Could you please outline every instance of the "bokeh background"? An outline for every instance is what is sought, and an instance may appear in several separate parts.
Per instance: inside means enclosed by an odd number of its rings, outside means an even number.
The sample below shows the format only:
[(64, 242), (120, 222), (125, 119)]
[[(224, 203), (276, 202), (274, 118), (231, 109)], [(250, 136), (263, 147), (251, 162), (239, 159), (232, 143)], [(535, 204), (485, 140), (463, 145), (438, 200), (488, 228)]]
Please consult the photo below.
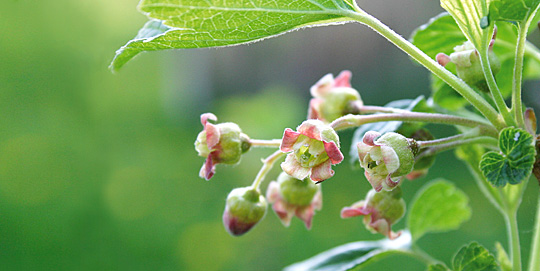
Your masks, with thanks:
[[(212, 111), (223, 121), (235, 121), (250, 137), (264, 139), (279, 138), (286, 127), (295, 127), (305, 118), (310, 86), (326, 73), (350, 69), (353, 73), (353, 83), (367, 104), (381, 105), (395, 99), (410, 98), (430, 93), (427, 72), (368, 28), (355, 24), (301, 30), (259, 43), (229, 48), (145, 53), (131, 62), (117, 74), (112, 74), (107, 67), (117, 49), (134, 36), (147, 19), (136, 11), (137, 0), (59, 0), (52, 1), (6, 0), (0, 2), (0, 259), (3, 270), (276, 270), (330, 248), (351, 241), (380, 239), (365, 230), (360, 219), (341, 220), (339, 210), (363, 197), (370, 187), (360, 171), (354, 171), (347, 162), (336, 167), (337, 175), (323, 184), (324, 208), (315, 215), (313, 229), (308, 232), (297, 218), (285, 229), (272, 212), (253, 230), (240, 238), (230, 237), (220, 223), (225, 199), (231, 188), (250, 185), (261, 164), (259, 159), (271, 153), (269, 149), (255, 150), (244, 156), (241, 164), (233, 167), (218, 167), (216, 176), (208, 183), (197, 176), (203, 159), (197, 156), (192, 144), (200, 129), (199, 114)], [(443, 176), (454, 182), (470, 196), (474, 216), (459, 231), (425, 236), (419, 243), (430, 254), (448, 263), (460, 246), (475, 239), (492, 250), (496, 240), (507, 243), (502, 218), (480, 193), (464, 166), (449, 153), (441, 155), (427, 177), (403, 184), (407, 203), (425, 182)], [(418, 26), (443, 10), (435, 0), (372, 1), (360, 0), (360, 5), (406, 37)], [(531, 181), (519, 215), (525, 261), (528, 255), (538, 184)], [(412, 258), (396, 257), (372, 265), (365, 270), (422, 270), (424, 266)], [(540, 108), (539, 82), (526, 83), (525, 97), (527, 105)], [(349, 149), (352, 130), (342, 135), (345, 150)], [(437, 134), (450, 133), (449, 129), (438, 129)], [(279, 173), (275, 169), (269, 177), (274, 178)], [(404, 228), (403, 220), (394, 229)]]

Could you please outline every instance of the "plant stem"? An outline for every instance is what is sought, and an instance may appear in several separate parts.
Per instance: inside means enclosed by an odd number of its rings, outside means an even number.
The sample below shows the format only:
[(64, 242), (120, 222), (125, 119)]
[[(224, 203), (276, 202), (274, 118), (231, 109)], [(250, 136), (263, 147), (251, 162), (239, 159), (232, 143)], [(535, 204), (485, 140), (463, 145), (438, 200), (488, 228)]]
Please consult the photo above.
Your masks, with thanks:
[(483, 122), (455, 116), (443, 114), (414, 112), (405, 111), (401, 113), (380, 114), (372, 115), (351, 115), (351, 114), (338, 118), (329, 125), (337, 131), (360, 126), (364, 124), (377, 122), (394, 121), (422, 122), (443, 124), (464, 126), (473, 128), (478, 127), (481, 134), (496, 137), (498, 136), (497, 130), (493, 126), (489, 126)]
[(264, 140), (250, 139), (249, 141), (252, 146), (257, 147), (280, 147), (281, 141), (281, 139)]
[(345, 15), (357, 21), (370, 27), (387, 39), (422, 65), (452, 87), (488, 119), (497, 129), (501, 129), (505, 127), (504, 121), (495, 109), (482, 97), (478, 94), (469, 86), (464, 82), (427, 55), (422, 51), (374, 17), (366, 13), (356, 6), (357, 12), (347, 12)]
[(535, 225), (534, 230), (534, 238), (533, 236), (531, 251), (529, 263), (529, 271), (535, 271), (540, 270), (540, 194), (538, 198), (537, 212)]
[(512, 111), (519, 127), (524, 127), (524, 123), (522, 103), (521, 92), (522, 92), (523, 68), (524, 57), (525, 51), (527, 44), (526, 38), (529, 24), (530, 26), (531, 20), (534, 16), (530, 16), (532, 17), (523, 25), (519, 24), (518, 27), (519, 27), (517, 43), (515, 55), (515, 61), (513, 78), (512, 99)]
[(363, 105), (361, 102), (357, 101), (353, 101), (349, 104), (350, 110), (351, 108), (350, 113), (364, 115), (362, 114), (381, 113), (394, 113), (409, 112), (411, 111), (400, 109), (387, 107), (379, 106)]
[[(467, 137), (465, 134), (459, 134), (457, 135), (456, 135), (444, 138), (437, 139), (426, 141), (416, 141), (417, 144), (419, 148), (425, 148), (435, 146), (452, 142)], [(477, 135), (477, 133), (473, 133), (476, 135)]]
[(512, 265), (512, 271), (521, 271), (521, 258), (520, 245), (517, 218), (516, 210), (507, 209), (505, 213), (505, 218), (506, 226), (508, 233), (509, 242), (511, 259)]
[(265, 159), (262, 160), (263, 164), (263, 165), (256, 176), (254, 181), (251, 187), (255, 190), (259, 190), (260, 185), (264, 180), (267, 174), (272, 168), (275, 162), (285, 154), (279, 150), (269, 156)]
[(497, 85), (492, 71), (490, 66), (488, 54), (488, 48), (480, 52), (480, 58), (482, 69), (484, 73), (486, 81), (492, 97), (497, 107), (503, 118), (508, 125), (512, 125), (516, 123), (515, 122), (510, 113), (510, 111), (505, 102), (501, 92)]
[[(430, 147), (426, 150), (420, 153), (416, 158), (417, 159), (427, 156), (433, 155), (438, 153), (458, 147), (463, 145), (472, 144), (483, 144), (497, 146), (498, 140), (492, 137), (482, 136), (478, 136), (480, 137), (469, 138), (461, 140), (457, 140), (455, 139), (448, 142), (444, 142), (440, 144)], [(429, 141), (419, 141), (418, 143), (422, 148), (422, 144)]]

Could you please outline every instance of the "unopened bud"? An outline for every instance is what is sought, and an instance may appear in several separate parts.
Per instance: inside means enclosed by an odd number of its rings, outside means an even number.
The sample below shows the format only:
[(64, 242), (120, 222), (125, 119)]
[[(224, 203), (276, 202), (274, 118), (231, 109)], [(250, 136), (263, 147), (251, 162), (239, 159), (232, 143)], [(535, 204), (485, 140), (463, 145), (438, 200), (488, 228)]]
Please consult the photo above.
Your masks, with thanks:
[(231, 235), (238, 236), (243, 235), (259, 222), (265, 215), (267, 207), (266, 199), (256, 190), (251, 187), (245, 187), (243, 188), (237, 188), (232, 190), (227, 197), (225, 210), (223, 216), (223, 221), (225, 228)]

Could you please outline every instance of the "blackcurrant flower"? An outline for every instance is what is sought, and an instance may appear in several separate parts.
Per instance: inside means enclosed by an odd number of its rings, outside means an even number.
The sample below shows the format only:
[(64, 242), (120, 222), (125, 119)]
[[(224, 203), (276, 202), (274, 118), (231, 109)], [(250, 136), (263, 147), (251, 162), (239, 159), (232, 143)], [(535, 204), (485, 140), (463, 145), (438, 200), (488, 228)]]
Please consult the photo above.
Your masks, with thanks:
[(404, 200), (403, 201), (401, 189), (399, 187), (391, 191), (384, 191), (378, 192), (372, 189), (368, 193), (365, 199), (355, 203), (349, 207), (344, 207), (341, 212), (341, 218), (348, 218), (358, 216), (364, 216), (363, 221), (367, 229), (374, 233), (379, 233), (385, 235), (391, 240), (395, 239), (401, 235), (401, 231), (396, 233), (392, 231), (391, 226), (399, 221), (405, 213), (406, 207)]
[(219, 163), (230, 164), (235, 164), (239, 162), (242, 154), (250, 149), (249, 137), (243, 133), (237, 124), (230, 123), (213, 124), (207, 121), (210, 120), (216, 121), (217, 117), (211, 113), (206, 113), (201, 115), (201, 122), (204, 128), (202, 132), (199, 133), (195, 142), (195, 148), (200, 156), (207, 158), (201, 169), (199, 174), (201, 178), (208, 180), (215, 174), (215, 165)]
[(382, 137), (380, 133), (373, 131), (369, 131), (364, 135), (363, 140), (357, 144), (360, 166), (365, 169), (365, 176), (377, 193), (383, 189), (387, 190), (391, 190), (399, 184), (401, 178), (409, 173), (413, 170), (414, 162), (414, 156), (411, 144), (411, 140), (399, 134), (391, 132), (385, 133)]
[(315, 210), (320, 210), (322, 207), (322, 195), (320, 186), (317, 185), (308, 179), (300, 180), (290, 176), (287, 173), (283, 172), (278, 177), (277, 181), (273, 181), (269, 184), (266, 196), (273, 209), (284, 225), (288, 227), (293, 216), (295, 215), (305, 223), (306, 228), (310, 229)]
[(363, 104), (358, 91), (352, 88), (350, 83), (351, 73), (350, 71), (343, 71), (334, 79), (333, 74), (328, 74), (321, 78), (310, 90), (311, 94), (314, 98), (311, 98), (308, 113), (308, 119), (317, 119), (328, 123), (340, 117), (350, 113), (350, 102), (355, 101), (361, 106)]
[(297, 129), (297, 133), (291, 129), (287, 128), (284, 133), (280, 148), (282, 152), (291, 152), (287, 156), (285, 161), (281, 165), (281, 169), (294, 178), (302, 180), (309, 176), (314, 182), (321, 182), (333, 176), (335, 172), (331, 169), (331, 165), (340, 163), (343, 159), (343, 155), (339, 149), (339, 138), (336, 132), (332, 128), (321, 121), (312, 119), (304, 121)]

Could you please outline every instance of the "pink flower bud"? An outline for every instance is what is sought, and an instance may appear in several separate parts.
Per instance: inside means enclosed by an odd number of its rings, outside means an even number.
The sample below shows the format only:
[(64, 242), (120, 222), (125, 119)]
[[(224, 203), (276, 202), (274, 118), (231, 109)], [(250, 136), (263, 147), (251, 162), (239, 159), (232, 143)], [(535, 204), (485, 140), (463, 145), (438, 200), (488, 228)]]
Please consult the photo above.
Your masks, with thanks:
[(402, 193), (399, 187), (391, 191), (385, 191), (377, 192), (374, 190), (370, 190), (367, 195), (365, 200), (357, 202), (349, 207), (344, 207), (341, 212), (341, 218), (348, 218), (358, 216), (364, 216), (363, 221), (367, 229), (374, 233), (379, 233), (385, 235), (391, 240), (395, 239), (401, 235), (401, 231), (396, 233), (391, 230), (391, 226), (399, 221), (405, 213), (406, 207), (404, 200), (402, 198)]
[(201, 169), (199, 174), (201, 178), (208, 180), (215, 174), (215, 165), (219, 163), (230, 164), (235, 164), (239, 162), (242, 154), (247, 151), (250, 147), (249, 137), (242, 132), (238, 125), (230, 123), (213, 124), (207, 121), (210, 120), (216, 121), (217, 117), (211, 113), (206, 113), (201, 115), (201, 122), (204, 128), (203, 131), (199, 133), (196, 141), (195, 142), (195, 147), (200, 156), (207, 158)]
[(282, 170), (294, 178), (302, 180), (309, 176), (314, 182), (321, 182), (333, 176), (335, 172), (331, 169), (331, 165), (340, 163), (343, 159), (343, 155), (339, 149), (339, 138), (336, 132), (329, 126), (318, 120), (306, 120), (298, 127), (296, 132), (288, 128), (285, 130), (280, 148), (282, 152), (292, 152), (287, 155), (286, 160), (281, 164)]
[(225, 210), (223, 216), (223, 222), (226, 230), (233, 236), (239, 236), (244, 234), (259, 222), (265, 215), (267, 207), (267, 203), (264, 197), (256, 190), (251, 187), (247, 187), (243, 188), (239, 188), (233, 189), (227, 197)]
[(313, 216), (316, 210), (320, 210), (322, 207), (322, 195), (320, 187), (307, 179), (303, 180), (299, 180), (290, 176), (284, 172), (282, 172), (276, 181), (272, 181), (268, 186), (267, 195), (268, 201), (273, 204), (272, 207), (276, 214), (287, 228), (288, 227), (293, 216), (295, 215), (305, 223), (306, 228), (310, 229)]
[(395, 188), (399, 183), (402, 177), (408, 174), (412, 171), (414, 164), (414, 156), (410, 142), (412, 141), (399, 134), (391, 132), (383, 135), (374, 131), (369, 131), (363, 136), (363, 141), (357, 144), (360, 166), (365, 169), (365, 176), (375, 190), (378, 192), (384, 189), (389, 191)]
[(350, 102), (355, 101), (361, 105), (363, 104), (358, 91), (352, 88), (350, 83), (351, 73), (350, 71), (343, 71), (334, 79), (333, 74), (328, 74), (319, 80), (315, 85), (311, 87), (310, 91), (313, 97), (310, 102), (308, 113), (308, 119), (317, 119), (328, 123), (340, 117), (350, 113)]

